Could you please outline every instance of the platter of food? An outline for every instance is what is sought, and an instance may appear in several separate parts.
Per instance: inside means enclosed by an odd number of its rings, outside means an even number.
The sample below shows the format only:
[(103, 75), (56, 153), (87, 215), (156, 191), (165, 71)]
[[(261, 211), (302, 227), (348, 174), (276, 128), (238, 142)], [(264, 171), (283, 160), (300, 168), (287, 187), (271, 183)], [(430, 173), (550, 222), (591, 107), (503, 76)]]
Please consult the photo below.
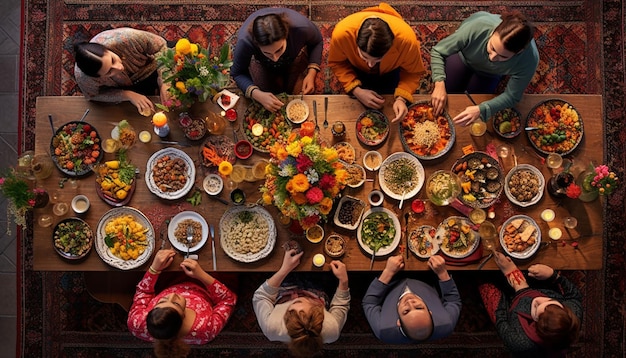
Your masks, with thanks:
[(513, 138), (517, 136), (521, 133), (522, 129), (522, 125), (521, 114), (517, 109), (513, 108), (506, 108), (499, 111), (491, 117), (491, 121), (495, 132), (502, 137), (508, 139)]
[(68, 176), (75, 177), (86, 175), (92, 171), (94, 165), (98, 164), (105, 153), (101, 150), (101, 139), (96, 129), (91, 125), (85, 122), (77, 121), (71, 121), (59, 127), (51, 138), (50, 151), (53, 161), (59, 170)]
[(186, 137), (191, 140), (200, 140), (206, 135), (207, 131), (207, 124), (205, 119), (199, 118), (195, 118), (191, 117), (188, 113), (184, 112), (179, 115), (179, 123), (185, 136)]
[(401, 228), (400, 223), (396, 215), (388, 209), (380, 207), (376, 207), (368, 210), (363, 214), (363, 218), (357, 231), (357, 239), (360, 246), (367, 254), (371, 255), (376, 251), (376, 256), (382, 256), (387, 255), (393, 252), (399, 244), (401, 235)]
[(452, 120), (445, 110), (441, 115), (434, 115), (432, 105), (427, 101), (420, 101), (410, 106), (407, 114), (400, 124), (400, 136), (404, 149), (421, 160), (431, 160), (440, 158), (450, 151), (454, 144), (455, 140), (455, 128)]
[(569, 154), (576, 149), (582, 140), (583, 136), (583, 121), (577, 110), (570, 104), (564, 100), (556, 99), (550, 99), (537, 104), (530, 112), (526, 121), (526, 126), (535, 128), (537, 129), (525, 131), (531, 144), (535, 149), (544, 154), (556, 153), (563, 156)]
[(104, 214), (98, 223), (96, 234), (95, 243), (96, 251), (103, 261), (113, 267), (124, 270), (133, 269), (139, 267), (149, 260), (155, 247), (155, 241), (154, 230), (148, 218), (141, 212), (135, 208), (123, 206), (111, 209)]
[(107, 204), (118, 207), (126, 205), (133, 196), (137, 182), (135, 178), (136, 174), (136, 167), (127, 161), (124, 157), (119, 160), (109, 161), (95, 166), (94, 170), (96, 174), (95, 184), (96, 192), (99, 197)]
[(346, 185), (352, 188), (357, 188), (363, 185), (365, 181), (366, 177), (365, 169), (361, 166), (357, 164), (346, 164), (345, 169), (347, 173), (347, 180)]
[(358, 227), (365, 208), (365, 203), (359, 199), (348, 195), (344, 195), (339, 202), (334, 216), (334, 224), (348, 230), (354, 230)]
[(457, 160), (453, 166), (452, 172), (457, 175), (460, 181), (462, 190), (458, 197), (461, 202), (466, 205), (475, 208), (486, 208), (492, 205), (499, 197), (503, 189), (504, 176), (498, 161), (484, 152), (472, 152)]
[[(268, 154), (270, 148), (276, 143), (285, 144), (292, 128), (291, 124), (287, 119), (285, 105), (279, 111), (271, 112), (265, 109), (260, 103), (253, 101), (247, 108), (242, 125), (243, 125), (243, 132), (247, 140), (251, 143), (255, 150)], [(284, 93), (277, 96), (285, 104), (288, 99)]]
[(272, 252), (276, 241), (276, 229), (275, 224), (271, 216), (267, 210), (261, 206), (253, 205), (249, 206), (233, 206), (225, 212), (220, 220), (219, 226), (220, 232), (220, 245), (226, 254), (234, 260), (241, 262), (248, 263), (255, 262), (264, 258)]
[(389, 120), (382, 112), (369, 109), (362, 113), (361, 113), (356, 122), (356, 136), (360, 143), (367, 146), (377, 146), (383, 143), (387, 139), (389, 132)]
[(426, 183), (426, 192), (427, 196), (432, 203), (439, 206), (443, 206), (451, 204), (461, 192), (461, 188), (460, 181), (457, 175), (449, 171), (443, 170), (439, 170), (430, 175)]
[(56, 251), (61, 257), (72, 260), (76, 260), (84, 258), (90, 251), (93, 245), (94, 239), (93, 231), (85, 221), (79, 218), (65, 218), (57, 224), (53, 231), (53, 245)]
[(128, 149), (134, 145), (137, 139), (137, 134), (134, 128), (131, 126), (127, 120), (122, 120), (112, 129), (111, 134), (111, 138), (119, 141), (122, 148)]
[(534, 255), (539, 247), (541, 242), (541, 231), (538, 225), (531, 217), (524, 215), (514, 215), (504, 222), (500, 231), (500, 242), (503, 249), (509, 256), (518, 259), (527, 259)]
[(287, 105), (286, 109), (286, 113), (287, 117), (292, 123), (299, 124), (303, 122), (308, 118), (309, 114), (309, 107), (305, 102), (300, 99), (292, 99)]
[(217, 171), (219, 164), (223, 161), (227, 161), (233, 164), (236, 162), (236, 157), (233, 140), (229, 137), (224, 135), (210, 135), (204, 142), (200, 150), (200, 157), (203, 166), (211, 171)]
[(452, 258), (464, 258), (470, 256), (478, 248), (480, 240), (479, 234), (472, 227), (472, 223), (468, 218), (457, 216), (453, 216), (444, 220), (439, 226), (435, 234), (435, 238), (439, 244), (441, 251), (448, 256)]
[[(186, 252), (189, 245), (189, 251), (192, 252), (199, 250), (207, 241), (209, 232), (209, 228), (207, 223), (203, 216), (196, 212), (192, 211), (183, 211), (173, 217), (168, 226), (168, 238), (173, 247), (182, 252)], [(191, 245), (188, 244), (187, 237), (187, 229), (189, 226), (193, 229), (193, 233)]]
[(421, 225), (410, 233), (408, 239), (408, 248), (418, 257), (427, 259), (439, 251), (439, 244), (435, 238), (436, 230), (435, 228), (429, 225)]
[(381, 165), (378, 175), (380, 186), (383, 192), (392, 198), (400, 201), (404, 195), (405, 200), (409, 199), (418, 193), (424, 184), (425, 178), (424, 168), (418, 159), (409, 153), (403, 152), (395, 152), (385, 159)]
[(164, 148), (154, 153), (147, 161), (147, 168), (145, 174), (145, 181), (148, 188), (152, 193), (164, 199), (176, 199), (180, 198), (188, 193), (194, 185), (195, 181), (195, 166), (191, 158), (184, 152), (175, 148)]
[(339, 142), (332, 146), (336, 149), (338, 156), (339, 159), (349, 164), (351, 164), (355, 162), (356, 152), (354, 148), (350, 143), (346, 142)]
[(532, 165), (526, 164), (520, 164), (510, 170), (505, 179), (504, 186), (505, 194), (510, 201), (518, 206), (525, 207), (533, 205), (537, 203), (542, 198), (545, 186), (545, 180), (540, 170)]

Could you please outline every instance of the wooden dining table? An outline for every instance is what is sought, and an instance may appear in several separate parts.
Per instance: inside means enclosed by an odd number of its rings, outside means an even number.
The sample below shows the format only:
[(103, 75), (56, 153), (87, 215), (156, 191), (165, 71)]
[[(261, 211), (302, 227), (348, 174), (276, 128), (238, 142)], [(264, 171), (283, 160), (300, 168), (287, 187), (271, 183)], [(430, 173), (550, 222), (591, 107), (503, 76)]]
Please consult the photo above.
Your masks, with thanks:
[[(129, 160), (140, 169), (134, 194), (127, 205), (159, 218), (168, 217), (154, 213), (174, 214), (186, 210), (196, 211), (216, 228), (214, 253), (209, 242), (196, 252), (200, 265), (210, 272), (214, 255), (217, 271), (234, 272), (259, 271), (275, 272), (282, 263), (284, 251), (281, 245), (294, 238), (305, 251), (297, 271), (329, 271), (331, 258), (327, 256), (325, 265), (319, 269), (312, 264), (313, 255), (323, 253), (323, 243), (310, 243), (302, 234), (279, 222), (277, 209), (273, 205), (264, 206), (275, 220), (277, 236), (274, 248), (268, 256), (255, 262), (245, 263), (234, 260), (225, 254), (220, 243), (219, 223), (222, 214), (233, 206), (213, 199), (203, 192), (201, 205), (191, 206), (184, 197), (174, 200), (163, 199), (150, 192), (144, 179), (148, 158), (157, 151), (170, 146), (183, 150), (193, 159), (196, 169), (195, 186), (201, 189), (203, 180), (210, 171), (202, 165), (200, 150), (204, 140), (191, 142), (183, 136), (176, 112), (168, 113), (170, 132), (164, 140), (180, 144), (160, 144), (150, 119), (139, 114), (134, 106), (128, 102), (113, 104), (93, 102), (75, 96), (71, 97), (38, 97), (36, 107), (36, 131), (35, 154), (49, 153), (52, 135), (49, 116), (55, 129), (67, 122), (77, 120), (89, 109), (85, 121), (97, 129), (103, 141), (111, 136), (111, 131), (119, 121), (126, 119), (138, 133), (145, 130), (153, 134), (150, 143), (136, 142), (128, 151)], [(528, 207), (520, 207), (510, 203), (502, 192), (492, 221), (497, 227), (514, 214), (528, 215), (537, 222), (541, 230), (542, 242), (537, 252), (530, 259), (514, 261), (523, 269), (534, 263), (545, 263), (557, 269), (601, 270), (603, 259), (603, 208), (601, 200), (589, 202), (566, 198), (554, 198), (546, 192), (538, 203)], [(45, 208), (34, 210), (33, 261), (34, 269), (48, 271), (120, 271), (101, 260), (94, 247), (83, 260), (68, 260), (55, 253), (52, 240), (54, 225), (43, 227), (36, 224), (41, 215), (51, 214), (54, 201), (70, 202), (76, 194), (85, 194), (92, 203), (87, 213), (80, 216), (95, 231), (102, 216), (112, 208), (97, 195), (94, 173), (65, 182), (62, 189), (58, 186), (67, 176), (57, 169), (50, 177), (39, 182), (55, 198)], [(363, 155), (370, 150), (377, 150), (385, 158), (392, 153), (404, 151), (397, 122), (393, 124), (386, 142), (377, 148), (366, 147), (357, 140), (355, 132), (357, 118), (365, 109), (357, 100), (345, 95), (308, 95), (303, 98), (310, 108), (308, 120), (314, 121), (312, 102), (316, 102), (321, 135), (330, 145), (344, 140), (356, 148), (356, 161), (361, 165)], [(533, 107), (544, 100), (558, 98), (570, 102), (579, 113), (584, 123), (584, 138), (577, 148), (565, 158), (573, 163), (570, 170), (575, 176), (589, 167), (590, 163), (601, 163), (603, 155), (602, 97), (597, 95), (547, 95), (525, 95), (517, 107), (524, 119)], [(504, 139), (496, 135), (489, 122), (487, 133), (479, 137), (470, 136), (469, 127), (456, 125), (456, 143), (444, 157), (436, 162), (422, 161), (426, 178), (438, 169), (450, 170), (458, 159), (463, 156), (462, 148), (471, 144), (477, 151), (484, 151), (489, 144), (498, 145), (507, 143), (512, 146), (518, 164), (527, 163), (539, 169), (547, 180), (555, 173), (543, 163), (545, 156), (532, 148), (525, 132), (513, 139)], [(410, 229), (426, 224), (436, 227), (448, 217), (462, 215), (462, 211), (451, 206), (437, 206), (428, 201), (423, 187), (414, 197), (406, 198), (404, 208), (399, 210), (399, 201), (386, 196), (382, 205), (397, 215), (404, 231), (406, 213)], [(371, 256), (360, 247), (355, 232), (334, 226), (331, 213), (324, 226), (326, 236), (336, 232), (347, 240), (347, 250), (341, 259), (351, 271), (370, 271)], [(367, 194), (381, 186), (377, 180), (365, 182), (360, 188), (345, 188), (342, 194), (356, 197), (367, 203)], [(447, 111), (452, 118), (472, 104), (466, 95), (450, 95)], [(260, 197), (261, 181), (240, 182), (238, 187), (244, 191), (248, 205), (256, 203)], [(194, 105), (190, 114), (194, 117), (205, 118), (209, 112), (220, 114), (221, 110), (217, 104), (208, 101)], [(405, 270), (417, 271), (429, 269), (426, 261), (409, 252), (405, 260)], [(238, 116), (236, 124), (238, 139), (244, 138), (241, 128), (249, 101), (242, 97), (235, 106)], [(160, 246), (164, 224), (162, 219), (151, 223), (155, 233), (155, 252)], [(346, 127), (346, 137), (332, 137), (331, 128), (334, 121), (342, 121)], [(256, 152), (251, 157), (236, 163), (251, 166), (262, 159), (269, 159), (269, 154)], [(425, 200), (425, 211), (417, 214), (411, 210), (411, 202), (415, 199)], [(448, 266), (453, 270), (477, 270), (478, 260), (465, 264)], [(557, 218), (549, 223), (540, 219), (541, 212), (548, 208), (554, 210)], [(375, 258), (372, 270), (381, 271), (385, 266), (388, 255)], [(563, 219), (569, 216), (575, 217), (579, 223), (575, 229), (565, 229)], [(393, 119), (392, 98), (388, 95), (382, 112)], [(563, 234), (560, 240), (550, 240), (548, 230), (554, 227), (560, 228)], [(64, 216), (53, 216), (53, 224), (75, 215), (71, 209)], [(185, 253), (180, 251), (170, 268), (176, 270)], [(226, 120), (222, 135), (233, 137), (231, 125)], [(407, 245), (404, 233), (397, 250), (390, 254), (398, 254)], [(511, 156), (503, 164), (505, 173), (515, 165)], [(230, 202), (228, 189), (224, 188), (218, 197)], [(484, 265), (484, 270), (496, 270), (496, 266), (492, 259)], [(473, 95), (474, 100), (481, 102), (494, 96), (488, 95)], [(428, 95), (414, 95), (415, 101), (430, 100)], [(105, 153), (102, 161), (116, 159), (113, 153)], [(134, 270), (146, 270), (152, 259)], [(378, 173), (367, 171), (367, 177), (372, 180)], [(324, 101), (328, 97), (328, 111), (324, 113)], [(326, 114), (330, 126), (322, 125)], [(483, 258), (490, 253), (480, 247)]]

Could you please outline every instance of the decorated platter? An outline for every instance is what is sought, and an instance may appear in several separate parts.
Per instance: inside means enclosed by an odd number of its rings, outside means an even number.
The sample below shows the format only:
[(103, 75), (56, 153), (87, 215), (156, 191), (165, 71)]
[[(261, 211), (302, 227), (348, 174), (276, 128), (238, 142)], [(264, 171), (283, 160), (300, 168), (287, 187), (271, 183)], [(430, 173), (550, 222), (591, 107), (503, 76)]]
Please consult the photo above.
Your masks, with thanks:
[(439, 244), (435, 238), (436, 230), (433, 226), (427, 225), (421, 225), (410, 233), (408, 239), (408, 247), (415, 255), (421, 258), (428, 258), (435, 254), (439, 251)]
[(185, 211), (178, 214), (172, 218), (168, 226), (168, 238), (173, 247), (182, 252), (187, 252), (187, 228), (190, 224), (194, 230), (192, 245), (189, 247), (189, 251), (192, 252), (196, 251), (203, 247), (207, 241), (209, 233), (209, 228), (207, 223), (203, 216), (196, 212), (192, 211)]
[(403, 152), (397, 152), (392, 154), (384, 160), (378, 173), (380, 186), (383, 192), (390, 197), (397, 200), (401, 200), (403, 196), (403, 191), (405, 191), (404, 196), (405, 200), (409, 199), (418, 193), (424, 184), (425, 178), (424, 168), (418, 159), (409, 153)]
[(356, 136), (360, 143), (367, 146), (377, 146), (383, 143), (387, 139), (389, 132), (389, 120), (382, 112), (375, 110), (369, 109), (360, 114), (356, 122)]
[(535, 149), (544, 154), (557, 153), (563, 155), (569, 154), (576, 149), (582, 140), (583, 136), (583, 122), (581, 117), (577, 110), (570, 104), (564, 100), (556, 99), (550, 99), (537, 104), (530, 112), (525, 123), (527, 127), (535, 127), (538, 129), (526, 131), (529, 140), (531, 144)]
[(510, 256), (517, 259), (527, 259), (534, 255), (540, 246), (541, 240), (541, 231), (538, 225), (531, 217), (524, 215), (514, 215), (504, 222), (500, 230), (500, 243), (504, 251)]
[[(134, 165), (129, 166), (128, 169), (120, 168), (111, 168), (105, 163), (93, 167), (96, 174), (95, 185), (96, 192), (101, 199), (102, 200), (109, 205), (117, 207), (126, 205), (131, 199), (135, 191), (137, 182), (135, 175)], [(130, 184), (126, 184), (123, 177), (132, 178)]]
[(363, 214), (363, 218), (357, 230), (357, 240), (360, 246), (367, 254), (372, 255), (374, 252), (373, 247), (380, 244), (380, 248), (376, 252), (376, 256), (382, 256), (387, 255), (393, 252), (399, 244), (401, 235), (401, 228), (400, 223), (396, 215), (388, 209), (380, 207), (376, 207), (368, 210)]
[(452, 172), (458, 176), (461, 184), (461, 191), (458, 197), (461, 202), (466, 205), (475, 208), (486, 208), (492, 205), (498, 198), (503, 190), (504, 176), (498, 161), (484, 152), (472, 152), (457, 160), (453, 166)]
[[(253, 101), (247, 108), (244, 118), (243, 125), (243, 133), (247, 140), (251, 143), (255, 150), (268, 154), (270, 148), (276, 143), (285, 144), (292, 128), (291, 124), (287, 119), (285, 105), (278, 112), (271, 112), (265, 109), (260, 103)], [(276, 96), (284, 103), (287, 103), (288, 97), (284, 94)]]
[(188, 193), (195, 184), (195, 166), (191, 158), (184, 152), (175, 148), (164, 148), (154, 153), (147, 161), (147, 168), (145, 174), (145, 181), (148, 188), (152, 193), (163, 199), (177, 199), (182, 197)]
[(506, 108), (497, 112), (491, 117), (491, 121), (495, 132), (502, 137), (508, 139), (513, 138), (519, 135), (523, 129), (523, 125), (521, 117), (521, 113), (515, 108)]
[(512, 168), (507, 175), (504, 182), (504, 190), (505, 194), (510, 201), (518, 206), (525, 207), (533, 205), (537, 203), (542, 198), (545, 186), (545, 180), (541, 171), (537, 168), (528, 164), (521, 164)]
[(446, 111), (436, 117), (433, 113), (433, 108), (429, 101), (420, 101), (409, 106), (407, 114), (400, 124), (400, 136), (404, 149), (421, 160), (431, 160), (440, 158), (450, 151), (454, 144), (455, 140), (455, 130), (454, 123)]
[(276, 241), (276, 229), (275, 224), (271, 216), (267, 210), (261, 206), (253, 205), (246, 205), (242, 206), (233, 206), (225, 212), (220, 220), (219, 226), (220, 232), (220, 246), (229, 257), (237, 261), (247, 263), (255, 262), (264, 258), (272, 252)]
[(75, 177), (86, 175), (92, 171), (94, 165), (98, 164), (101, 160), (104, 154), (101, 148), (101, 139), (96, 129), (91, 125), (86, 122), (76, 121), (71, 121), (59, 127), (51, 138), (50, 151), (53, 161), (59, 170), (68, 176)]
[(453, 258), (464, 258), (470, 256), (478, 248), (480, 240), (479, 234), (473, 229), (473, 225), (468, 218), (459, 216), (451, 216), (443, 221), (436, 230), (435, 238), (439, 244), (441, 251), (446, 255)]
[[(149, 260), (154, 250), (155, 244), (154, 230), (148, 218), (141, 212), (134, 208), (125, 206), (111, 209), (104, 214), (98, 223), (96, 234), (95, 243), (96, 251), (103, 261), (113, 267), (124, 270), (129, 270), (139, 267)], [(127, 258), (123, 257), (119, 249), (115, 249), (116, 245), (125, 247), (124, 252), (131, 256)], [(134, 250), (138, 250), (136, 258), (132, 256)]]
[(200, 158), (203, 166), (211, 171), (216, 172), (220, 163), (223, 161), (227, 161), (233, 164), (236, 162), (236, 157), (233, 140), (229, 137), (224, 135), (210, 135), (204, 142), (200, 150)]
[(67, 218), (58, 223), (53, 230), (53, 245), (57, 253), (62, 257), (71, 260), (76, 260), (84, 258), (91, 250), (94, 240), (94, 234), (88, 223), (81, 219), (73, 217), (74, 218)]
[(365, 207), (365, 203), (359, 199), (348, 195), (344, 195), (339, 202), (333, 220), (336, 226), (349, 230), (355, 230), (359, 226)]
[(333, 145), (333, 147), (337, 152), (339, 159), (349, 164), (355, 163), (356, 152), (354, 148), (350, 143), (346, 142), (340, 142)]
[(292, 123), (299, 124), (303, 122), (308, 118), (309, 114), (309, 108), (307, 104), (300, 99), (293, 99), (286, 105), (286, 113), (287, 117)]

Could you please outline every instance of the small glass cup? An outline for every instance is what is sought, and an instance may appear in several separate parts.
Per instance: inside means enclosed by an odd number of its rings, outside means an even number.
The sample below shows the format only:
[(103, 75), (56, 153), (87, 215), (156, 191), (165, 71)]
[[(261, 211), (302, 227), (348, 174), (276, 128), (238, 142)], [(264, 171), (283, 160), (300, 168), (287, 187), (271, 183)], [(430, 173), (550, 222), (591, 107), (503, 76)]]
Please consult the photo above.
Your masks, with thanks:
[(548, 223), (554, 220), (555, 216), (555, 212), (551, 209), (544, 209), (541, 213), (541, 219)]
[(43, 227), (47, 227), (51, 226), (53, 221), (53, 217), (50, 215), (48, 214), (44, 214), (39, 216), (38, 221), (37, 221), (39, 226)]
[(487, 127), (486, 123), (479, 119), (471, 124), (470, 129), (470, 134), (473, 136), (479, 137), (483, 135), (486, 131)]
[(78, 187), (78, 180), (73, 178), (72, 178), (68, 180), (68, 184), (69, 188), (73, 189), (77, 189)]
[(345, 127), (344, 123), (340, 121), (335, 121), (337, 122), (334, 122), (331, 128), (331, 133), (332, 131), (333, 136), (338, 137), (343, 137), (345, 134)]
[(485, 211), (483, 209), (479, 208), (475, 208), (469, 213), (469, 217), (472, 222), (479, 225), (483, 223), (486, 219), (487, 215)]
[(31, 163), (33, 174), (37, 180), (43, 180), (51, 176), (54, 169), (54, 164), (51, 157), (46, 154), (39, 154), (34, 157)]
[(563, 162), (563, 159), (561, 155), (557, 153), (551, 153), (547, 156), (546, 160), (546, 164), (549, 168), (554, 169), (560, 168)]
[(67, 203), (63, 202), (58, 202), (54, 204), (52, 210), (54, 215), (58, 216), (62, 216), (66, 214), (67, 213), (69, 209), (69, 205)]
[(481, 239), (488, 240), (493, 240), (497, 236), (497, 232), (496, 228), (494, 224), (488, 221), (485, 221), (480, 224), (479, 229), (479, 234), (481, 238)]
[(577, 219), (574, 217), (570, 216), (563, 218), (563, 223), (565, 228), (570, 229), (575, 229), (577, 226)]

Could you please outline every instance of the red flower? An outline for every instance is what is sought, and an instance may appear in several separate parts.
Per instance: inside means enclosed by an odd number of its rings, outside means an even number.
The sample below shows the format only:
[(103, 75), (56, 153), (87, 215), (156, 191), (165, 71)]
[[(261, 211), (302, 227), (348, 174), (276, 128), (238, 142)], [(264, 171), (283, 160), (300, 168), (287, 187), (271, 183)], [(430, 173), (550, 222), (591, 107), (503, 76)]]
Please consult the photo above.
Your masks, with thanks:
[(306, 229), (311, 227), (318, 223), (320, 219), (319, 215), (315, 214), (310, 216), (309, 216), (302, 219), (300, 223), (303, 228)]
[(566, 190), (566, 194), (569, 198), (576, 199), (580, 196), (581, 192), (582, 191), (580, 186), (576, 185), (575, 183), (571, 183), (567, 188)]
[(328, 174), (324, 174), (320, 180), (319, 183), (319, 187), (324, 190), (326, 190), (330, 189), (335, 186), (336, 182), (336, 180), (334, 176)]
[(302, 173), (311, 167), (313, 164), (312, 160), (307, 156), (303, 154), (300, 154), (296, 160), (296, 167), (298, 171), (298, 172)]
[(320, 202), (324, 196), (324, 195), (321, 189), (317, 187), (311, 187), (306, 193), (306, 197), (310, 205), (311, 204), (316, 204)]

